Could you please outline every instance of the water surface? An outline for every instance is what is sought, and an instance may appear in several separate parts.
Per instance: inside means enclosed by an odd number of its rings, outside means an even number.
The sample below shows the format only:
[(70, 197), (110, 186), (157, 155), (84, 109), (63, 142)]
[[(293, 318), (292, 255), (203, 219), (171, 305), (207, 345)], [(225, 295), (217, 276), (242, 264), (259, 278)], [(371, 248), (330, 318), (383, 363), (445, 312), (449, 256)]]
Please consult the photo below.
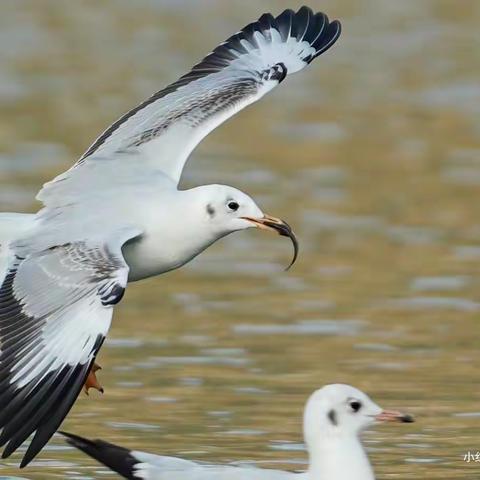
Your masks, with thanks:
[[(258, 466), (293, 469), (304, 469), (306, 457), (301, 436), (301, 412), (308, 393), (327, 382), (346, 382), (359, 386), (385, 407), (405, 409), (417, 416), (417, 424), (378, 426), (364, 436), (379, 479), (470, 479), (480, 477), (480, 464), (463, 462), (465, 452), (480, 450), (480, 410), (478, 337), (480, 244), (480, 168), (478, 56), (480, 5), (473, 1), (432, 0), (399, 2), (374, 0), (314, 0), (311, 5), (341, 19), (345, 27), (341, 40), (327, 55), (210, 136), (195, 153), (183, 180), (183, 187), (221, 181), (249, 191), (266, 212), (286, 218), (297, 229), (302, 249), (299, 261), (287, 274), (283, 270), (290, 256), (288, 241), (258, 232), (243, 232), (219, 242), (187, 267), (162, 277), (132, 285), (116, 313), (110, 335), (99, 357), (106, 395), (82, 395), (61, 428), (90, 437), (98, 437), (130, 447), (213, 462), (248, 462)], [(41, 184), (72, 164), (103, 129), (125, 111), (183, 73), (215, 45), (266, 10), (276, 12), (298, 1), (232, 2), (142, 1), (66, 2), (24, 0), (2, 3), (0, 21), (0, 201), (2, 211), (33, 211), (39, 206), (32, 201)], [(27, 470), (17, 471), (18, 455), (1, 463), (0, 475), (33, 479), (58, 478), (77, 479), (116, 478), (56, 437)]]

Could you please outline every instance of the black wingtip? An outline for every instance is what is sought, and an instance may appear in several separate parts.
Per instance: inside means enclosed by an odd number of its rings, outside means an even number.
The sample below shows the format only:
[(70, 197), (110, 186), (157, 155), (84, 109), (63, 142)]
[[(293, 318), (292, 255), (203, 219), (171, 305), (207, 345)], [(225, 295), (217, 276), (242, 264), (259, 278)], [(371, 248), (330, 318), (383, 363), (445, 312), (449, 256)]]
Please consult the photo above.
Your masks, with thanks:
[[(38, 454), (53, 435), (64, 419), (72, 407), (82, 388), (89, 371), (89, 364), (76, 366), (72, 369), (64, 369), (58, 377), (59, 382), (53, 382), (52, 387), (48, 391), (48, 395), (40, 400), (43, 402), (29, 419), (25, 421), (25, 429), (20, 428), (15, 436), (11, 437), (4, 450), (4, 454), (8, 455), (12, 454), (31, 433), (35, 432), (25, 454), (20, 464), (20, 468), (25, 468)], [(103, 338), (99, 343), (103, 342)]]
[(66, 442), (70, 445), (82, 450), (89, 448), (94, 448), (94, 442), (78, 435), (64, 431), (57, 431), (58, 434), (60, 434), (66, 438)]
[[(250, 23), (239, 32), (229, 38), (217, 48), (199, 64), (193, 69), (204, 68), (206, 64), (216, 57), (218, 62), (227, 63), (231, 60), (224, 55), (231, 50), (235, 50), (239, 53), (246, 53), (245, 47), (241, 42), (245, 40), (253, 45), (257, 45), (254, 32), (264, 33), (271, 29), (276, 29), (283, 41), (287, 41), (289, 37), (308, 42), (316, 50), (314, 54), (304, 60), (309, 63), (315, 58), (329, 49), (337, 40), (341, 33), (341, 23), (337, 20), (330, 21), (327, 15), (322, 12), (314, 13), (310, 7), (303, 6), (296, 12), (290, 9), (285, 10), (275, 17), (270, 13), (265, 13), (255, 22)], [(219, 66), (216, 64), (211, 67)]]
[(64, 431), (56, 432), (64, 436), (68, 444), (78, 449), (119, 474), (123, 477), (130, 480), (134, 480), (139, 477), (135, 477), (135, 465), (140, 462), (133, 457), (130, 450), (120, 446), (104, 441), (98, 439), (90, 440), (75, 434)]
[[(307, 41), (315, 48), (316, 52), (308, 58), (303, 59), (308, 63), (326, 51), (336, 43), (341, 33), (341, 23), (337, 20), (330, 21), (328, 17), (325, 13), (321, 12), (314, 13), (310, 7), (302, 6), (297, 12), (287, 9), (269, 22), (269, 26), (278, 30), (283, 40), (286, 40), (289, 36), (297, 38), (297, 40)], [(260, 22), (265, 17), (261, 17)]]
[[(65, 366), (59, 370), (46, 373), (41, 382), (34, 384), (28, 384), (19, 390), (9, 382), (12, 373), (8, 370), (8, 364), (1, 373), (4, 377), (0, 385), (1, 394), (0, 398), (0, 446), (5, 445), (1, 458), (7, 458), (34, 433), (33, 437), (20, 463), (20, 468), (26, 467), (35, 457), (59, 427), (64, 418), (69, 412), (81, 390), (90, 369), (90, 362), (73, 366)], [(103, 341), (103, 336), (99, 335), (93, 347), (95, 356)], [(5, 351), (3, 351), (0, 360), (5, 360)]]
[(317, 52), (315, 58), (329, 49), (334, 45), (340, 36), (342, 31), (342, 26), (339, 20), (335, 20), (330, 23), (329, 24), (325, 35), (322, 39), (322, 44), (317, 48)]

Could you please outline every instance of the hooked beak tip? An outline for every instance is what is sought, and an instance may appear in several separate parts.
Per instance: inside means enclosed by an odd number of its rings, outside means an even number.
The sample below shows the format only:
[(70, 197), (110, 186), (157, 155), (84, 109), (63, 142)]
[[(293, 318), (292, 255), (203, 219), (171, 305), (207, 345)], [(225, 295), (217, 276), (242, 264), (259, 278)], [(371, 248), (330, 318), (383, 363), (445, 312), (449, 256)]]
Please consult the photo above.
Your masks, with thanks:
[(243, 217), (243, 219), (247, 220), (253, 223), (256, 227), (277, 232), (280, 236), (284, 236), (290, 238), (293, 246), (294, 252), (293, 257), (290, 263), (285, 270), (289, 270), (296, 260), (298, 256), (299, 247), (297, 239), (293, 231), (288, 223), (282, 220), (272, 216), (265, 215), (260, 219), (248, 217)]

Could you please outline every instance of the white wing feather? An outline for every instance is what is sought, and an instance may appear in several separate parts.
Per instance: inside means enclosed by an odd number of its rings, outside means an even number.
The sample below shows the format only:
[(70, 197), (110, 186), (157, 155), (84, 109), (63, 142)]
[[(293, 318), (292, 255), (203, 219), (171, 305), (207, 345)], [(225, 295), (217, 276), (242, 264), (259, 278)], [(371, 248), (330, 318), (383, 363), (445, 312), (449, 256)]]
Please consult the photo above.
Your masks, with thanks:
[[(7, 444), (2, 456), (9, 456), (30, 434), (35, 433), (22, 462), (23, 467), (40, 451), (67, 414), (80, 390), (111, 322), (112, 305), (120, 301), (129, 271), (121, 252), (123, 243), (141, 234), (124, 223), (134, 209), (126, 199), (145, 198), (161, 189), (176, 189), (188, 155), (209, 132), (238, 111), (259, 99), (278, 84), (289, 74), (299, 71), (335, 43), (340, 33), (340, 25), (337, 21), (329, 22), (327, 16), (303, 6), (297, 13), (287, 10), (277, 17), (266, 14), (220, 45), (184, 76), (123, 116), (103, 133), (72, 168), (44, 186), (37, 196), (45, 205), (24, 231), (2, 236), (2, 217), (0, 223), (0, 389), (0, 446)], [(196, 479), (217, 478), (217, 470), (195, 470)], [(239, 469), (230, 478), (243, 478)], [(13, 221), (20, 230), (23, 220)], [(171, 472), (164, 478), (178, 478)]]
[(0, 381), (1, 401), (0, 420), (0, 445), (6, 445), (3, 456), (9, 456), (30, 434), (35, 433), (22, 462), (23, 466), (35, 456), (58, 427), (73, 404), (84, 383), (94, 359), (105, 338), (111, 322), (113, 306), (121, 300), (128, 278), (128, 267), (121, 254), (122, 244), (139, 234), (138, 230), (126, 229), (115, 233), (115, 241), (108, 243), (89, 241), (71, 243), (51, 248), (21, 257), (15, 249), (0, 290)]
[[(189, 72), (174, 83), (157, 93), (112, 124), (93, 144), (73, 168), (45, 186), (36, 198), (53, 206), (59, 197), (55, 192), (66, 178), (78, 175), (85, 165), (107, 162), (112, 173), (119, 168), (134, 171), (140, 169), (151, 173), (162, 172), (177, 185), (187, 159), (193, 149), (207, 134), (237, 112), (259, 99), (282, 81), (286, 75), (299, 71), (334, 44), (340, 33), (339, 21), (330, 22), (325, 14), (312, 12), (309, 8), (303, 7), (297, 12), (286, 10), (276, 18), (266, 13), (256, 22), (252, 23), (220, 45)], [(89, 188), (87, 182), (83, 182), (84, 188)]]

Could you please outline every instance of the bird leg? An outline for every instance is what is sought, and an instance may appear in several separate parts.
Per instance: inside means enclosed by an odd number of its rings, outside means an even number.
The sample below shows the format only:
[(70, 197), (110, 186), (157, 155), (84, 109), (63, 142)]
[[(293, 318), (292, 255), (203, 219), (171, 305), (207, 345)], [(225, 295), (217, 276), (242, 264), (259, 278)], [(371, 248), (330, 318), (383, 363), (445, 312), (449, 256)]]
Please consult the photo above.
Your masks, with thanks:
[(89, 394), (89, 388), (93, 388), (97, 390), (103, 394), (104, 393), (104, 389), (103, 388), (98, 381), (97, 377), (96, 376), (96, 372), (102, 368), (99, 365), (94, 362), (91, 368), (84, 385), (84, 390), (87, 395)]

